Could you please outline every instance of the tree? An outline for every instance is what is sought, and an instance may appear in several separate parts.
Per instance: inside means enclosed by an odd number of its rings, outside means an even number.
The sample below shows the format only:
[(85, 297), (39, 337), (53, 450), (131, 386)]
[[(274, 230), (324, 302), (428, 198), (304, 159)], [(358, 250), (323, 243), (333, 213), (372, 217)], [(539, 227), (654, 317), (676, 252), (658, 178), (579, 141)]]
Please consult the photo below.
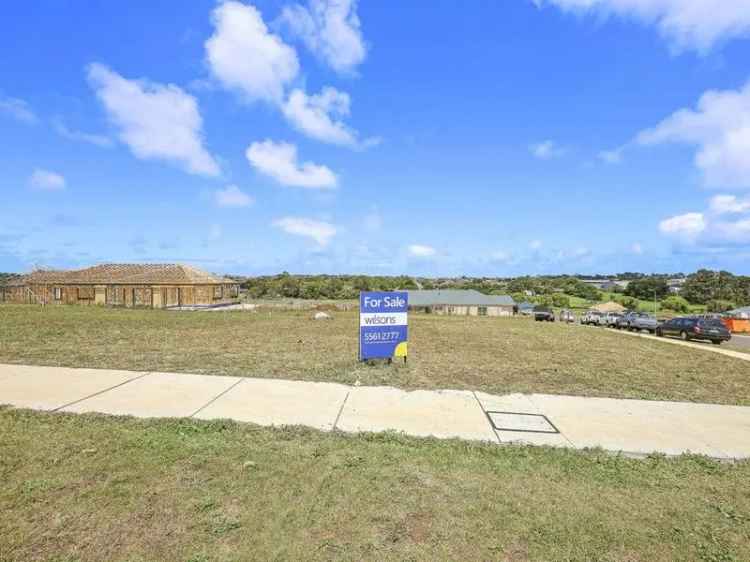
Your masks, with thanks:
[(676, 295), (672, 295), (664, 299), (661, 304), (662, 308), (673, 311), (681, 313), (685, 313), (689, 311), (689, 304), (687, 300), (681, 297)]
[(702, 269), (688, 276), (682, 290), (681, 294), (690, 302), (696, 304), (706, 304), (712, 300), (736, 300), (743, 302), (743, 298), (744, 280), (736, 278), (733, 274), (725, 271), (715, 271)]
[(736, 308), (735, 303), (725, 300), (715, 299), (717, 300), (712, 300), (707, 303), (707, 311), (714, 313), (722, 313)]
[(630, 282), (625, 290), (625, 295), (637, 298), (643, 300), (648, 300), (663, 299), (667, 295), (669, 291), (666, 279), (662, 277), (651, 276), (645, 278), (634, 280)]
[(561, 293), (556, 293), (552, 295), (551, 299), (553, 306), (561, 308), (570, 308), (570, 300), (569, 296)]

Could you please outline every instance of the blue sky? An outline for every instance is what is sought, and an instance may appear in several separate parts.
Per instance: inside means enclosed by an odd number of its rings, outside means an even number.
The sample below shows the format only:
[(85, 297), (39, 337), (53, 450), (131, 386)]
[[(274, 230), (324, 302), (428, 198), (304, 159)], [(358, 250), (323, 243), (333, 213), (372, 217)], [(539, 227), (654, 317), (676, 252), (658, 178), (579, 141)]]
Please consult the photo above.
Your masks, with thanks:
[(9, 2), (0, 35), (0, 270), (25, 271), (35, 266), (74, 267), (104, 262), (187, 262), (213, 271), (257, 274), (278, 272), (455, 275), (497, 275), (625, 271), (690, 271), (703, 266), (750, 274), (750, 48), (750, 5), (744, 0), (728, 0), (719, 14), (711, 0), (525, 0), (422, 3), (338, 0), (230, 2)]

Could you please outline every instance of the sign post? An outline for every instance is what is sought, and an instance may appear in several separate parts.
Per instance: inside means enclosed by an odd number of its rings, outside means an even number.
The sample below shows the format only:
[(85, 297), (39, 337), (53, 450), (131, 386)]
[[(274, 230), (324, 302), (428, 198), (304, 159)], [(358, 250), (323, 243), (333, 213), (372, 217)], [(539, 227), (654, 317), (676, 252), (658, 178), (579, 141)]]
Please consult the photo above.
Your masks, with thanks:
[(403, 357), (405, 363), (407, 356), (408, 322), (408, 294), (405, 290), (394, 292), (360, 292), (360, 317), (359, 358), (361, 362), (371, 359), (391, 359), (395, 357)]

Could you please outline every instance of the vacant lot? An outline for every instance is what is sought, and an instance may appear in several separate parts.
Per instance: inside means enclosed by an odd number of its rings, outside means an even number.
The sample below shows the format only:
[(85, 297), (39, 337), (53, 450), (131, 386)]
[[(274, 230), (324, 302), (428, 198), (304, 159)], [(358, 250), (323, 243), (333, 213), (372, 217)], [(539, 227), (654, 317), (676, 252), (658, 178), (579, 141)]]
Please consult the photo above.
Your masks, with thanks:
[(5, 560), (299, 560), (303, 559), (390, 560), (601, 560), (605, 561), (750, 560), (750, 463), (720, 464), (700, 458), (630, 460), (593, 452), (467, 444), (449, 441), (417, 440), (389, 435), (345, 436), (298, 429), (268, 429), (225, 422), (153, 421), (40, 413), (0, 409), (0, 559)]
[(357, 313), (336, 311), (332, 321), (311, 321), (311, 312), (178, 312), (71, 307), (4, 306), (0, 306), (0, 362), (79, 367), (134, 369), (332, 381), (348, 383), (387, 384), (409, 388), (441, 388), (480, 389), (491, 393), (534, 392), (750, 404), (750, 363), (708, 352), (628, 336), (601, 329), (510, 319), (412, 315), (410, 319), (410, 357), (408, 365), (368, 366), (357, 363)]

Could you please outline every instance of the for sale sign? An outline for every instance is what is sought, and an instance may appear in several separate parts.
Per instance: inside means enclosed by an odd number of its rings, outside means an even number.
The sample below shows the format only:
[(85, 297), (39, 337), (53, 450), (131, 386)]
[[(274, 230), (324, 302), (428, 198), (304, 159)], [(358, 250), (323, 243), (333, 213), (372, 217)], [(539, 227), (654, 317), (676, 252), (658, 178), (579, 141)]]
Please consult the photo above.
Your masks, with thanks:
[(396, 292), (361, 292), (360, 297), (360, 331), (359, 354), (360, 360), (382, 358), (407, 357), (408, 315), (408, 294), (405, 290)]

